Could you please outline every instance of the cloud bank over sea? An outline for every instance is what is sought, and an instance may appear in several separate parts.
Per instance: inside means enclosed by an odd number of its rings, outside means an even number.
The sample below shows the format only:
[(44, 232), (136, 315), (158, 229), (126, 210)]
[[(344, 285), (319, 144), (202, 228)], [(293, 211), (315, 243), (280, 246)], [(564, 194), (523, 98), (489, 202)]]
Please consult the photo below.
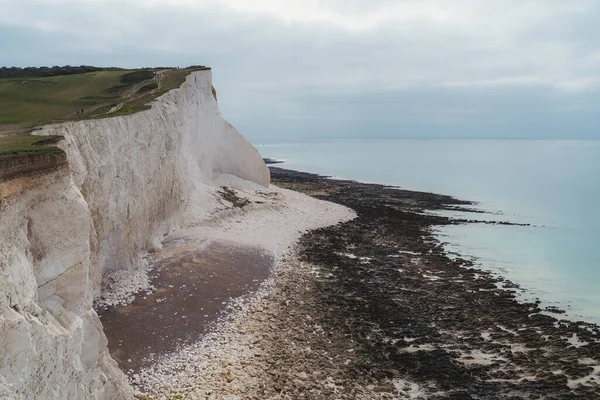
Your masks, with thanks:
[(221, 108), (251, 140), (258, 141), (304, 136), (499, 137), (537, 137), (586, 138), (597, 137), (600, 125), (596, 116), (600, 101), (600, 6), (597, 2), (517, 1), (428, 0), (424, 1), (292, 1), (136, 0), (125, 3), (114, 0), (1, 0), (0, 30), (3, 64), (16, 66), (68, 64), (117, 65), (127, 67), (202, 64), (214, 67), (216, 88), (223, 94)]

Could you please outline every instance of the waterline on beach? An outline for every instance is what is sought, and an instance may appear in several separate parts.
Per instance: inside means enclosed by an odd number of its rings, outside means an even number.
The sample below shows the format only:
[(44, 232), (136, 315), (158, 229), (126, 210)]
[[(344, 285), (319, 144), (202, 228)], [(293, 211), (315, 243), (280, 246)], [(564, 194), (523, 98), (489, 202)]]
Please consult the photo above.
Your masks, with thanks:
[(546, 305), (564, 308), (569, 318), (600, 322), (600, 305), (595, 286), (600, 280), (600, 255), (594, 250), (600, 241), (600, 213), (596, 207), (600, 200), (600, 177), (589, 172), (600, 167), (600, 141), (542, 140), (446, 140), (390, 139), (384, 140), (352, 139), (272, 144), (257, 147), (264, 157), (286, 159), (286, 163), (278, 165), (286, 168), (370, 182), (401, 186), (408, 189), (447, 194), (464, 200), (477, 201), (476, 207), (488, 212), (463, 214), (449, 211), (443, 213), (458, 218), (509, 222), (532, 225), (528, 227), (477, 224), (443, 227), (438, 232), (440, 242), (448, 242), (446, 249), (475, 259), (484, 268), (493, 270), (524, 287), (527, 300), (538, 298)]

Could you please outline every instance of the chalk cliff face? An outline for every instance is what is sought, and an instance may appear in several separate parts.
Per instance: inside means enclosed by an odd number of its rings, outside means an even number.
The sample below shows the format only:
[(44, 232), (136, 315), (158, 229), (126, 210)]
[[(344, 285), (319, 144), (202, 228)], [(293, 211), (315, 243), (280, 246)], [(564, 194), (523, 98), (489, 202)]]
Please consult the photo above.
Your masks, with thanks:
[[(198, 71), (189, 75), (181, 87), (165, 94), (155, 101), (150, 110), (127, 116), (50, 125), (42, 128), (37, 134), (65, 136), (60, 146), (66, 153), (68, 164), (45, 174), (20, 177), (0, 182), (0, 350), (0, 397), (23, 399), (108, 399), (131, 398), (132, 393), (125, 378), (107, 352), (106, 341), (98, 317), (92, 307), (92, 300), (99, 294), (102, 277), (111, 271), (133, 268), (141, 263), (145, 251), (159, 246), (162, 236), (184, 223), (186, 208), (192, 204), (196, 213), (203, 210), (208, 218), (213, 210), (213, 179), (220, 174), (229, 174), (267, 186), (269, 182), (269, 173), (258, 152), (220, 115), (212, 90), (211, 71)], [(207, 204), (205, 208), (196, 206), (204, 200)]]

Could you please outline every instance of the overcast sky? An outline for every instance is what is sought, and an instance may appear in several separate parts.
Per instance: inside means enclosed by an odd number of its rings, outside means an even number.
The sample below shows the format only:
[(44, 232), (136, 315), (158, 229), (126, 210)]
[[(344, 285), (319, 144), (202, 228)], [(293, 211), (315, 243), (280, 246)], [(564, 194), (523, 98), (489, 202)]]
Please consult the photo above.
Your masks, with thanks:
[(390, 137), (562, 137), (571, 138), (600, 137), (600, 0), (178, 0), (0, 0), (0, 64), (9, 66), (86, 65), (135, 67), (204, 64), (212, 67), (222, 113), (255, 143), (310, 137), (355, 136)]

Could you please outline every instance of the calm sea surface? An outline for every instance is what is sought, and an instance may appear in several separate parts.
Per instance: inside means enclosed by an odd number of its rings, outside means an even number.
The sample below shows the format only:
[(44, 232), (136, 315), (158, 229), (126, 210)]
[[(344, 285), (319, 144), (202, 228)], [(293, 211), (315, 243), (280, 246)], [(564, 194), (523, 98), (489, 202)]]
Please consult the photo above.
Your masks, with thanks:
[(289, 143), (255, 144), (263, 156), (287, 160), (281, 167), (370, 182), (390, 184), (412, 189), (453, 195), (457, 198), (479, 202), (478, 208), (501, 213), (500, 215), (474, 214), (473, 219), (494, 219), (533, 224), (532, 227), (498, 226), (482, 224), (439, 228), (439, 237), (450, 251), (477, 258), (481, 267), (495, 271), (518, 283), (526, 290), (523, 296), (527, 299), (539, 298), (544, 305), (555, 305), (566, 309), (568, 318), (600, 322), (600, 174), (600, 141), (568, 140), (474, 140), (452, 139), (332, 139)]

